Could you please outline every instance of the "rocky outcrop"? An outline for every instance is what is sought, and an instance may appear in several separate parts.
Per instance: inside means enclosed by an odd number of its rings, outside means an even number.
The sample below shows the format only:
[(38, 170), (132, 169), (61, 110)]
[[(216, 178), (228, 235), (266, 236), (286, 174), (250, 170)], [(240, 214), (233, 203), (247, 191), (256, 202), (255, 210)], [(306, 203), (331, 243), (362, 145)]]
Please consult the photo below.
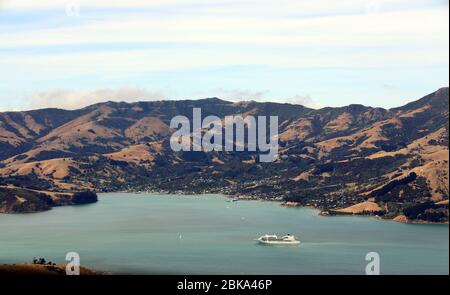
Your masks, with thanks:
[(408, 218), (404, 215), (399, 215), (393, 219), (393, 221), (401, 223), (406, 223), (408, 222)]
[(76, 205), (82, 204), (86, 204), (93, 203), (97, 202), (98, 200), (97, 194), (91, 191), (85, 191), (83, 192), (78, 192), (74, 193), (71, 199), (72, 203)]
[(0, 213), (32, 213), (46, 211), (55, 206), (75, 205), (93, 203), (97, 202), (97, 195), (93, 192), (88, 191), (84, 192), (79, 192), (71, 194), (67, 193), (45, 192), (13, 187), (0, 187)]
[(329, 210), (330, 215), (383, 215), (385, 211), (376, 203), (374, 202), (366, 201), (346, 208), (335, 210)]

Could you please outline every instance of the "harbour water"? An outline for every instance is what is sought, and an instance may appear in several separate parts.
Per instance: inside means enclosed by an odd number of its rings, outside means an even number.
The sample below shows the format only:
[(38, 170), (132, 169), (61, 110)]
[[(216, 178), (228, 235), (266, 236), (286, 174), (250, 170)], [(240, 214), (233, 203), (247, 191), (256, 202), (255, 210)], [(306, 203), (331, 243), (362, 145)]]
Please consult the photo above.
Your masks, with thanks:
[[(337, 217), (322, 217), (315, 209), (285, 207), (275, 203), (256, 201), (227, 202), (228, 198), (218, 195), (187, 196), (146, 194), (113, 193), (100, 195), (98, 203), (89, 205), (60, 207), (41, 213), (13, 215), (0, 214), (0, 263), (12, 263), (31, 262), (34, 257), (44, 257), (57, 263), (63, 263), (67, 252), (79, 252), (82, 265), (98, 270), (114, 273), (149, 274), (364, 274), (367, 262), (364, 258), (368, 252), (380, 253), (381, 274), (449, 274), (449, 225), (417, 225), (403, 224), (366, 217), (341, 216)], [(257, 244), (253, 239), (267, 233), (279, 234), (292, 233), (303, 242), (298, 246), (266, 246)]]

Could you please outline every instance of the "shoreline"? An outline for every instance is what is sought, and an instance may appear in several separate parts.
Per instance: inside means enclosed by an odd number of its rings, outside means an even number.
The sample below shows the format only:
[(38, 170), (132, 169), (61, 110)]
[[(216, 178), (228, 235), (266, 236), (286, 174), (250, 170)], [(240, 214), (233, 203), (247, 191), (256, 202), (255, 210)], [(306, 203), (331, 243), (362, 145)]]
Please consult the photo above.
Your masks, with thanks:
[(328, 212), (331, 210), (323, 210), (312, 205), (308, 206), (299, 205), (299, 203), (274, 199), (262, 198), (258, 198), (253, 196), (247, 195), (232, 195), (224, 193), (210, 193), (178, 192), (156, 191), (112, 191), (110, 192), (97, 192), (101, 194), (116, 193), (153, 194), (168, 195), (186, 196), (201, 195), (214, 194), (221, 195), (230, 200), (235, 199), (239, 201), (257, 201), (275, 203), (278, 205), (286, 207), (302, 209), (302, 208), (313, 209), (318, 212), (317, 216), (328, 217), (351, 216), (358, 216), (362, 217), (371, 218), (380, 221), (385, 221), (403, 224), (420, 225), (449, 225), (449, 221), (441, 222), (435, 222), (416, 220), (398, 221), (394, 219), (397, 217), (391, 218), (383, 218), (379, 216), (370, 214), (354, 214), (350, 213), (330, 214), (323, 214), (324, 212)]
[[(448, 225), (450, 221), (436, 222), (421, 220), (409, 220), (404, 215), (400, 214), (392, 218), (384, 218), (375, 214), (370, 214), (355, 212), (356, 213), (336, 211), (340, 209), (324, 209), (318, 208), (313, 205), (302, 205), (296, 202), (288, 201), (278, 198), (272, 198), (256, 197), (252, 195), (238, 194), (230, 194), (226, 192), (200, 192), (202, 193), (195, 192), (177, 191), (173, 192), (167, 191), (145, 190), (134, 190), (102, 191), (94, 190), (95, 193), (101, 194), (116, 193), (139, 194), (153, 194), (166, 195), (189, 196), (213, 194), (220, 195), (230, 200), (243, 201), (256, 201), (276, 203), (278, 205), (293, 208), (307, 208), (316, 210), (318, 216), (328, 217), (341, 216), (350, 216), (373, 217), (377, 220), (383, 220), (406, 224), (415, 224)], [(47, 210), (44, 210), (32, 212), (0, 212), (0, 214), (24, 214), (39, 213), (47, 211), (54, 207), (58, 207), (62, 205), (80, 205), (78, 204), (71, 204), (61, 204), (51, 207)], [(51, 194), (74, 194), (66, 191), (62, 192), (53, 192), (52, 190)], [(13, 187), (17, 190), (22, 188)]]

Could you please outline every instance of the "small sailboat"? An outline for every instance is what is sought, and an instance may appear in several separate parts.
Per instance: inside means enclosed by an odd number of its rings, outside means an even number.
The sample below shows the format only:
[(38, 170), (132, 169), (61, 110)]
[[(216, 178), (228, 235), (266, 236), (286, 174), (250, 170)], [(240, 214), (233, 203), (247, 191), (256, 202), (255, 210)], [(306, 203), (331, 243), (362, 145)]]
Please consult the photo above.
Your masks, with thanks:
[(232, 203), (239, 201), (239, 199), (237, 198), (233, 198), (235, 199), (230, 199), (226, 201)]

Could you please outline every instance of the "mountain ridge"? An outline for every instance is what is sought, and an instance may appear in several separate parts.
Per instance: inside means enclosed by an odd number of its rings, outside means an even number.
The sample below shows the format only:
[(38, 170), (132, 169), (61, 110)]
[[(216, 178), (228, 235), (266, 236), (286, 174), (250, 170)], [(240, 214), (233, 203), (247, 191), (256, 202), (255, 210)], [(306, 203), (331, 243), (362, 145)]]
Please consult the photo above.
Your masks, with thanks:
[[(217, 97), (206, 97), (208, 98), (194, 99), (169, 99), (147, 100), (140, 100), (132, 102), (122, 101), (117, 101), (107, 100), (100, 102), (84, 106), (77, 109), (67, 109), (58, 107), (42, 108), (26, 110), (8, 111), (0, 111), (0, 113), (20, 113), (25, 112), (25, 113), (41, 111), (50, 111), (54, 110), (71, 112), (81, 110), (88, 108), (102, 105), (111, 103), (116, 104), (137, 104), (142, 103), (163, 102), (174, 101), (172, 102), (201, 101), (214, 101), (214, 100), (231, 104), (250, 103), (259, 103), (264, 104), (269, 103), (302, 106), (307, 108), (305, 105), (288, 102), (279, 102), (265, 101), (247, 100), (233, 101), (224, 99)], [(327, 106), (319, 108), (309, 108), (313, 110), (318, 110), (326, 108), (335, 108), (335, 109), (348, 107), (353, 106), (360, 106), (370, 108), (382, 109), (387, 110), (391, 110), (398, 109), (407, 105), (416, 103), (422, 99), (417, 99), (412, 101), (401, 106), (388, 108), (379, 107), (370, 105), (358, 104), (351, 104), (343, 106), (333, 107)], [(446, 91), (447, 87), (440, 87), (435, 91), (421, 98), (425, 99), (428, 95), (440, 92), (441, 91)]]

